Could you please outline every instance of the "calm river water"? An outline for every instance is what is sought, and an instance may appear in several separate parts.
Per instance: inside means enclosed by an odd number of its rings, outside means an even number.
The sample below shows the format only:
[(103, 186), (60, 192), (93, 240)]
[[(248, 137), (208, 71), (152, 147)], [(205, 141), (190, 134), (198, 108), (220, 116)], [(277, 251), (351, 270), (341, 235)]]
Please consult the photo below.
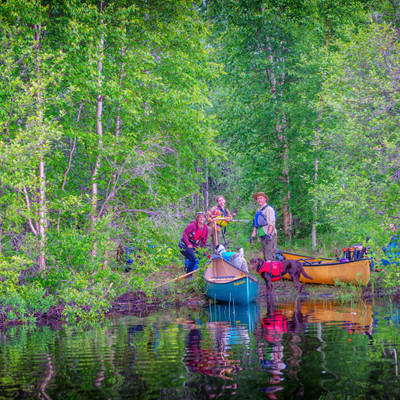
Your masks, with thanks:
[(103, 326), (83, 331), (73, 327), (54, 330), (47, 327), (31, 329), (21, 328), (9, 329), (0, 333), (0, 399), (227, 399), (232, 397), (246, 399), (400, 399), (399, 359), (400, 355), (400, 311), (397, 305), (387, 304), (343, 303), (327, 301), (278, 302), (268, 307), (265, 303), (239, 307), (224, 305), (210, 306), (201, 311), (179, 310), (168, 310), (143, 318), (129, 316), (110, 321)]

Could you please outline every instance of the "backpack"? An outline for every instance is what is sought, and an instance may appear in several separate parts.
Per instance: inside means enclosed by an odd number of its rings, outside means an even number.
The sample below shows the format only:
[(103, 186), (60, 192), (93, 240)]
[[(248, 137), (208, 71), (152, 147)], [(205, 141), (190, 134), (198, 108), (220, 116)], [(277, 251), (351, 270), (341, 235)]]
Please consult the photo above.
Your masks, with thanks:
[(273, 210), (275, 214), (275, 220), (276, 218), (276, 211), (272, 206), (267, 204), (259, 211), (255, 214), (254, 220), (253, 224), (255, 228), (263, 227), (264, 226), (268, 225), (268, 221), (266, 217), (263, 213), (263, 209), (264, 211), (267, 207), (271, 207)]

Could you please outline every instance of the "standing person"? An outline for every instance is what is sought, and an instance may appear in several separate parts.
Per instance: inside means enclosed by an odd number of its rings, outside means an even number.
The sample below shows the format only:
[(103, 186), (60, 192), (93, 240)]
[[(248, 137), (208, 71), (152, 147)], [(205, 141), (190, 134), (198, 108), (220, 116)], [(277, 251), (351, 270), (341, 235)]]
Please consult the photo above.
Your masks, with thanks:
[(179, 243), (180, 252), (187, 258), (189, 262), (187, 266), (187, 273), (191, 272), (196, 269), (196, 265), (198, 261), (196, 248), (200, 247), (204, 248), (207, 242), (208, 236), (208, 228), (206, 224), (206, 216), (204, 212), (198, 212), (194, 220), (189, 223), (186, 227), (183, 232), (182, 237)]
[(223, 195), (218, 195), (216, 198), (217, 205), (212, 207), (207, 214), (207, 220), (209, 228), (209, 233), (214, 251), (216, 247), (220, 241), (220, 234), (221, 230), (225, 228), (228, 223), (232, 221), (232, 216), (228, 209), (225, 208), (226, 201)]
[(259, 239), (262, 243), (262, 247), (264, 260), (276, 260), (277, 238), (277, 231), (275, 225), (276, 219), (275, 210), (271, 206), (267, 204), (268, 200), (268, 196), (262, 192), (258, 192), (253, 195), (253, 197), (257, 202), (259, 206), (256, 212), (253, 225), (254, 227), (252, 234), (250, 238), (250, 243), (254, 244), (254, 238), (258, 233)]

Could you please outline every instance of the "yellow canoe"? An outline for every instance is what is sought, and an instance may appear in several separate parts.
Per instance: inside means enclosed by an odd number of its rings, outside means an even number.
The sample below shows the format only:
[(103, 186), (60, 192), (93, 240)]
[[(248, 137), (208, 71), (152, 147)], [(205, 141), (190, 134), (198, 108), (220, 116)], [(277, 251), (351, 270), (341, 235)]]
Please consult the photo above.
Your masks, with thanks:
[[(362, 285), (368, 284), (370, 277), (370, 259), (361, 259), (342, 263), (332, 259), (317, 258), (285, 252), (281, 252), (286, 259), (295, 259), (302, 262), (306, 273), (311, 276), (313, 280), (308, 279), (302, 276), (300, 278), (300, 282), (322, 284), (334, 284), (337, 282), (350, 283)], [(283, 278), (290, 279), (289, 275), (287, 273)]]

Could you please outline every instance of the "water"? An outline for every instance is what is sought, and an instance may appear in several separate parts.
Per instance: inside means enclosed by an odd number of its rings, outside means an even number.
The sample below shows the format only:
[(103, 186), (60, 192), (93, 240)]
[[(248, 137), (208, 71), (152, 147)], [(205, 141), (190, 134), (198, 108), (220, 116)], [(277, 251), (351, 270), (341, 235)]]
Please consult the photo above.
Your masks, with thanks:
[(400, 351), (400, 309), (392, 304), (340, 303), (328, 300), (269, 304), (254, 304), (246, 306), (215, 305), (199, 311), (181, 310), (163, 311), (146, 318), (126, 317), (109, 321), (106, 325), (84, 331), (71, 327), (55, 330), (45, 327), (33, 329), (13, 328), (0, 333), (0, 399), (227, 399), (232, 397), (246, 399), (400, 399), (399, 363)]

